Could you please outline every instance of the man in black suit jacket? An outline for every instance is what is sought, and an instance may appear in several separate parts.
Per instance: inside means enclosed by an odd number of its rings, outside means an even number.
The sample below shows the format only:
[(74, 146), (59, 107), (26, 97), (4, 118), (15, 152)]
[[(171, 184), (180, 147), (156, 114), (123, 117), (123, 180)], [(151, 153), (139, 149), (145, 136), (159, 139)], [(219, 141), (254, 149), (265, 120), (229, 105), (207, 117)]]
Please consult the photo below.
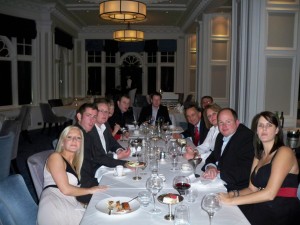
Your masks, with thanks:
[[(125, 124), (129, 124), (133, 122), (134, 120), (133, 111), (130, 107), (129, 109), (130, 103), (130, 99), (128, 95), (121, 95), (119, 98), (119, 99), (115, 108), (114, 114), (108, 119), (108, 122), (112, 130), (113, 130), (115, 125), (118, 124), (121, 128), (125, 127)], [(122, 134), (122, 133), (119, 129), (118, 134)], [(128, 131), (127, 134), (124, 136), (128, 137), (129, 135)]]
[(168, 110), (166, 106), (162, 106), (161, 103), (162, 96), (160, 93), (156, 92), (155, 92), (151, 94), (151, 104), (142, 108), (138, 121), (139, 124), (141, 124), (146, 121), (149, 122), (149, 117), (154, 125), (156, 123), (154, 122), (160, 119), (163, 119), (164, 122), (168, 122), (171, 126), (172, 123), (169, 116)]
[(238, 121), (236, 112), (233, 109), (225, 108), (218, 112), (218, 125), (220, 133), (217, 137), (214, 150), (206, 160), (206, 163), (202, 169), (205, 170), (204, 177), (208, 179), (214, 179), (220, 172), (220, 178), (226, 182), (226, 187), (228, 191), (235, 190), (239, 190), (248, 187), (251, 168), (254, 156), (253, 137), (253, 132)]
[[(208, 130), (203, 119), (201, 119), (202, 115), (201, 110), (194, 104), (190, 104), (185, 110), (185, 115), (188, 122), (188, 126), (186, 130), (180, 134), (174, 134), (173, 137), (176, 138), (186, 138), (190, 137), (192, 140), (195, 146), (201, 145), (207, 136)], [(200, 136), (198, 140), (195, 140), (195, 130), (197, 126), (197, 128)]]
[[(80, 178), (81, 187), (87, 187), (87, 188), (98, 185), (97, 179), (94, 177), (95, 173), (95, 170), (93, 166), (93, 159), (92, 155), (93, 149), (93, 145), (92, 140), (89, 133), (94, 126), (97, 117), (98, 111), (96, 105), (90, 103), (86, 103), (81, 105), (77, 112), (76, 116), (77, 122), (75, 126), (79, 127), (83, 133), (84, 137), (84, 158), (81, 170), (81, 180)], [(86, 204), (90, 201), (92, 195), (85, 195), (83, 196), (78, 196), (77, 199), (79, 201)]]
[(93, 143), (94, 147), (93, 152), (93, 156), (94, 166), (96, 169), (103, 165), (109, 167), (114, 167), (120, 165), (126, 166), (127, 161), (121, 160), (130, 156), (130, 148), (125, 149), (116, 141), (112, 135), (112, 133), (108, 123), (107, 123), (109, 111), (109, 107), (107, 102), (104, 100), (97, 103), (98, 113), (95, 126), (93, 128), (90, 133)]

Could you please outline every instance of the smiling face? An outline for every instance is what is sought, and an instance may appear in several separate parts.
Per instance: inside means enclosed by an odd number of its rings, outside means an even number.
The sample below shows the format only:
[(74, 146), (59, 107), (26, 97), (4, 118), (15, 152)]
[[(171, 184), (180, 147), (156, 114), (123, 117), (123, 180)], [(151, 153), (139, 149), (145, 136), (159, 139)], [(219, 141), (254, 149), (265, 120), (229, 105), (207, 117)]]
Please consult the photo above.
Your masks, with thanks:
[(218, 126), (219, 130), (225, 138), (235, 133), (239, 125), (239, 121), (236, 119), (234, 117), (231, 111), (229, 110), (222, 110), (224, 111), (220, 111), (218, 117)]
[(82, 140), (82, 138), (80, 130), (76, 129), (71, 129), (66, 136), (63, 141), (64, 150), (73, 152), (77, 152), (80, 148)]
[(257, 128), (257, 134), (262, 143), (270, 142), (274, 142), (275, 137), (279, 130), (274, 124), (270, 123), (267, 119), (262, 116), (261, 116), (258, 121)]
[(207, 116), (207, 117), (209, 121), (213, 126), (217, 126), (218, 122), (217, 124), (217, 115), (218, 113), (213, 110), (209, 108), (209, 110), (208, 108), (206, 112)]
[(201, 119), (201, 112), (200, 112), (194, 107), (190, 107), (192, 108), (188, 108), (186, 111), (186, 117), (189, 123), (195, 126), (196, 125), (198, 124)]

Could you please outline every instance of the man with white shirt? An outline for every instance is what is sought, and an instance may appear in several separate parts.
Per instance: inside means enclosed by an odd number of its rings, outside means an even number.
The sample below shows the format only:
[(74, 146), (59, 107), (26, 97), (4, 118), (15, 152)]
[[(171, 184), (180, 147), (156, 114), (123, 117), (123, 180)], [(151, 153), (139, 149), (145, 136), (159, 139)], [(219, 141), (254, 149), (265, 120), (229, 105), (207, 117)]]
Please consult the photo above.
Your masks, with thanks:
[(239, 122), (236, 112), (230, 108), (225, 108), (218, 112), (218, 125), (220, 133), (217, 136), (214, 150), (206, 160), (206, 162), (202, 169), (205, 170), (203, 176), (207, 179), (214, 179), (219, 173), (221, 179), (226, 182), (227, 191), (238, 190), (248, 187), (252, 162), (254, 157), (253, 136), (253, 132), (245, 126)]
[(95, 126), (94, 126), (89, 134), (92, 139), (94, 148), (93, 149), (93, 160), (95, 168), (102, 166), (113, 167), (120, 165), (127, 166), (127, 161), (121, 160), (122, 159), (129, 157), (131, 152), (129, 147), (125, 149), (113, 138), (111, 130), (109, 125), (107, 122), (109, 115), (109, 109), (108, 102), (104, 99), (97, 102), (98, 113)]

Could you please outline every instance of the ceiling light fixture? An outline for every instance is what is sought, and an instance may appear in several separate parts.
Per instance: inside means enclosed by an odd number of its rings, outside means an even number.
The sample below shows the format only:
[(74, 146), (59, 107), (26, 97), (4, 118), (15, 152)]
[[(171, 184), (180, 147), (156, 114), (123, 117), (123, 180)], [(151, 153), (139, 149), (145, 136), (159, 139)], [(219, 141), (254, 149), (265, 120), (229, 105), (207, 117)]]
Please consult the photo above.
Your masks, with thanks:
[(124, 42), (134, 42), (143, 41), (144, 39), (144, 32), (139, 30), (135, 30), (130, 28), (130, 24), (128, 23), (127, 29), (125, 29), (114, 31), (113, 35), (113, 39), (117, 41)]
[(108, 0), (110, 1), (105, 1), (100, 3), (99, 8), (99, 15), (102, 19), (120, 22), (125, 22), (123, 23), (129, 22), (133, 23), (134, 22), (140, 22), (146, 19), (146, 5), (145, 3), (133, 0)]

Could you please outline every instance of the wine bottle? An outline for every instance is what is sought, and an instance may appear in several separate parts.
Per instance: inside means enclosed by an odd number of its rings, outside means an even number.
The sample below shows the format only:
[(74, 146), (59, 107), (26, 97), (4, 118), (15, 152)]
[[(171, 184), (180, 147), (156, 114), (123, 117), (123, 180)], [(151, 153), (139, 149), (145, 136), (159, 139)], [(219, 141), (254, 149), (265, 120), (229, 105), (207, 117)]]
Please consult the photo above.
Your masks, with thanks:
[(280, 124), (280, 125), (283, 129), (284, 125), (284, 116), (282, 111), (281, 114), (279, 118)]

